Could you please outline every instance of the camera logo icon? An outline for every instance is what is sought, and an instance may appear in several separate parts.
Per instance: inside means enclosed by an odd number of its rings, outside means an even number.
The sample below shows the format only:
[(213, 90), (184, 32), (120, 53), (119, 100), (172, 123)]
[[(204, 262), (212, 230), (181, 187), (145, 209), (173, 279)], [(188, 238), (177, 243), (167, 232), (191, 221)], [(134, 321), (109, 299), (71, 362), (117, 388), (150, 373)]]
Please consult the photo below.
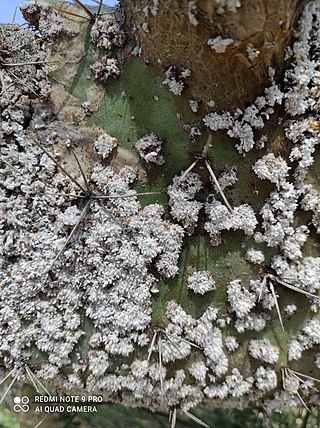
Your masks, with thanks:
[(25, 413), (29, 411), (29, 404), (28, 404), (30, 400), (27, 396), (21, 396), (23, 397), (16, 396), (13, 400), (15, 404), (14, 405), (13, 410), (16, 412), (21, 412), (19, 411), (25, 412)]

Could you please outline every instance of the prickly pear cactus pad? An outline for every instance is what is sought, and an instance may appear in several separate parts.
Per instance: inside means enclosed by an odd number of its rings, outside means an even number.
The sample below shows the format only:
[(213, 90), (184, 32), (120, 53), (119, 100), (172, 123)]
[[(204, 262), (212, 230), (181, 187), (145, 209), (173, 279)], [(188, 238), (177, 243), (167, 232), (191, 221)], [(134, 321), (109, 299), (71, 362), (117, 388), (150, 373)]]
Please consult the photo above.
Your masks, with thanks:
[[(266, 85), (249, 104), (223, 110), (216, 108), (214, 93), (222, 104), (219, 82), (201, 97), (198, 91), (199, 63), (185, 51), (186, 60), (151, 56), (154, 27), (158, 32), (166, 11), (161, 1), (123, 2), (115, 9), (52, 0), (25, 3), (21, 8), (30, 28), (8, 25), (0, 26), (0, 95), (1, 117), (0, 152), (0, 247), (1, 285), (0, 308), (0, 361), (3, 373), (16, 382), (43, 385), (49, 392), (62, 391), (66, 394), (100, 394), (104, 399), (171, 413), (174, 422), (177, 412), (187, 413), (196, 406), (235, 408), (253, 407), (269, 413), (293, 406), (310, 407), (318, 403), (320, 371), (320, 253), (319, 144), (320, 54), (320, 1), (307, 1), (298, 21), (291, 18), (285, 33), (287, 45), (273, 64), (266, 40), (250, 39), (246, 46), (226, 30), (218, 34), (219, 19), (233, 19), (245, 9), (247, 1), (182, 1), (178, 13), (186, 18), (186, 32), (195, 32), (203, 20), (213, 35), (202, 40), (199, 49), (226, 64), (239, 48), (251, 68), (258, 59)], [(202, 8), (212, 2), (211, 10)], [(221, 75), (224, 86), (228, 76)]]

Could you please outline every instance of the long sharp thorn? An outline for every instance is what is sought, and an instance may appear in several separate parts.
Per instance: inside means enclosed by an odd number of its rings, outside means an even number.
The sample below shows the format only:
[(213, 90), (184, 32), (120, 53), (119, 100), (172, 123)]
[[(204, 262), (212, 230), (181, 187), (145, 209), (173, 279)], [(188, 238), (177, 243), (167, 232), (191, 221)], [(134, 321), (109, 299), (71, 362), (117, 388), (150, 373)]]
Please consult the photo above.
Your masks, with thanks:
[(175, 428), (176, 424), (176, 419), (177, 411), (175, 407), (172, 413), (171, 420), (171, 428)]
[(86, 194), (87, 194), (87, 192), (85, 188), (70, 174), (68, 172), (59, 162), (57, 162), (55, 158), (43, 147), (35, 140), (34, 139), (35, 144), (54, 162), (57, 166), (59, 168), (69, 177), (71, 181), (75, 184)]
[(167, 334), (168, 333), (163, 332), (163, 333), (174, 348), (179, 352), (182, 357), (182, 358), (186, 358), (181, 352), (177, 346), (172, 342)]
[(320, 296), (315, 295), (304, 290), (287, 283), (281, 280), (275, 276), (273, 275), (269, 275), (269, 277), (273, 279), (279, 283), (280, 284), (292, 290), (308, 296), (315, 298), (320, 299)]
[(36, 424), (34, 428), (38, 428), (42, 423), (43, 421), (44, 423), (44, 421), (48, 416), (47, 414), (37, 425)]
[(60, 193), (48, 192), (43, 193), (51, 196), (58, 196), (71, 197), (75, 198), (73, 197), (80, 198), (86, 198), (87, 196), (75, 194), (69, 193)]
[(87, 16), (83, 16), (75, 13), (73, 12), (68, 11), (55, 7), (54, 8), (54, 9), (62, 13), (63, 13), (74, 16), (80, 18), (84, 19), (88, 21), (89, 21), (88, 17)]
[(278, 303), (277, 297), (272, 283), (270, 280), (269, 285), (272, 295), (273, 296), (276, 308), (279, 319), (283, 332), (285, 332), (285, 331), (281, 315), (280, 309)]
[(72, 0), (87, 13), (94, 22), (95, 18), (95, 17), (93, 13), (79, 0)]
[(198, 423), (198, 424), (207, 428), (209, 428), (211, 427), (200, 419), (196, 417), (196, 416), (192, 414), (187, 411), (185, 413), (186, 417), (187, 416), (191, 419)]
[(311, 412), (311, 411), (306, 404), (302, 398), (298, 391), (297, 390), (296, 394), (300, 400), (303, 405), (310, 414)]
[(318, 392), (320, 391), (316, 388), (308, 384), (307, 383), (307, 382), (302, 379), (289, 369), (290, 371), (290, 375), (295, 378), (299, 380), (299, 382), (300, 382), (307, 386), (307, 387), (312, 389)]
[(0, 161), (4, 163), (15, 171), (20, 175), (23, 176), (23, 174), (16, 168), (4, 159), (1, 157), (0, 156)]
[(11, 376), (11, 375), (15, 370), (15, 368), (13, 369), (0, 381), (0, 385), (4, 382), (5, 382), (6, 379), (10, 376)]
[(25, 365), (25, 368), (28, 376), (31, 381), (31, 382), (33, 385), (38, 394), (40, 393), (40, 391), (33, 378), (31, 374), (31, 370), (30, 372), (29, 369), (27, 365)]
[(11, 75), (19, 82), (32, 92), (34, 94), (38, 97), (40, 95), (36, 92), (25, 83), (11, 71), (9, 70), (6, 71)]
[(213, 181), (219, 192), (225, 204), (231, 213), (233, 213), (233, 209), (229, 203), (214, 173), (208, 161), (206, 160), (205, 159), (205, 164)]
[(155, 331), (155, 332), (152, 339), (149, 350), (148, 355), (147, 362), (149, 362), (153, 349), (154, 343), (155, 343), (158, 332), (159, 331)]
[(100, 15), (101, 9), (103, 4), (103, 0), (100, 0), (98, 10), (96, 14), (96, 19), (98, 19)]
[(320, 380), (316, 378), (309, 376), (293, 370), (291, 368), (290, 370), (291, 372), (299, 376), (301, 376), (307, 378), (311, 380), (313, 380), (317, 382), (320, 382)]
[(19, 374), (21, 369), (19, 369), (16, 374), (12, 380), (12, 381), (6, 390), (0, 401), (0, 405), (1, 404), (10, 390), (12, 386), (16, 380)]
[(50, 266), (49, 271), (50, 271), (63, 252), (70, 241), (77, 230), (79, 226), (86, 214), (90, 203), (90, 199), (89, 199), (83, 209), (76, 223), (68, 237), (63, 246), (58, 253)]
[(201, 155), (202, 158), (204, 158), (207, 156), (210, 146), (211, 148), (212, 142), (213, 137), (211, 133), (210, 133), (207, 140), (206, 145), (205, 145)]
[(141, 193), (128, 194), (118, 195), (102, 195), (96, 194), (92, 195), (92, 198), (95, 199), (114, 199), (132, 197), (149, 195), (160, 194), (166, 193), (164, 192), (143, 192)]
[(9, 67), (22, 66), (29, 65), (46, 64), (50, 64), (59, 63), (56, 61), (30, 61), (30, 62), (12, 63), (3, 63), (0, 65), (4, 66)]
[(51, 397), (51, 395), (41, 382), (37, 376), (31, 371), (29, 367), (28, 368), (28, 369), (30, 373), (33, 378), (40, 386), (45, 392), (45, 393)]
[(263, 278), (259, 294), (258, 301), (259, 303), (261, 300), (262, 294), (266, 284), (267, 278), (267, 276), (263, 276), (265, 277)]
[(164, 397), (163, 376), (162, 378), (162, 344), (161, 339), (162, 341), (161, 335), (160, 333), (158, 341), (159, 360), (160, 380), (161, 396), (162, 400)]
[(183, 181), (196, 165), (198, 162), (198, 160), (195, 160), (187, 169), (182, 175), (177, 182), (176, 186), (177, 186)]
[(90, 187), (81, 165), (78, 158), (73, 150), (71, 150), (73, 155), (74, 156), (81, 173), (82, 176), (88, 193), (91, 193)]

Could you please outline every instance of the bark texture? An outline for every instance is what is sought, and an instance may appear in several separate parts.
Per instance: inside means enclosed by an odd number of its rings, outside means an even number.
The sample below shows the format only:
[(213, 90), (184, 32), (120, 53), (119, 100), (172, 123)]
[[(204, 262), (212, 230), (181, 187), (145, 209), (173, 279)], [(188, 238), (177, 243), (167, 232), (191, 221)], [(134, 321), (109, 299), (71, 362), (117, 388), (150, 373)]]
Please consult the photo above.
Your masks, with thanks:
[[(263, 90), (268, 83), (268, 66), (276, 69), (276, 76), (280, 75), (283, 68), (285, 49), (289, 42), (297, 19), (306, 1), (292, 0), (243, 0), (240, 7), (229, 10), (220, 6), (223, 2), (212, 0), (200, 0), (196, 2), (171, 0), (161, 2), (155, 16), (145, 7), (155, 2), (143, 0), (134, 1), (124, 0), (121, 3), (125, 11), (126, 21), (129, 26), (135, 26), (142, 49), (142, 55), (145, 60), (159, 63), (166, 68), (172, 66), (189, 68), (192, 73), (188, 80), (190, 96), (205, 102), (214, 100), (216, 109), (226, 109), (241, 108), (255, 99)], [(219, 36), (234, 40), (226, 48), (225, 52), (217, 52), (207, 44), (209, 39), (214, 39)], [(250, 59), (248, 52), (251, 46), (259, 52), (258, 57)], [(197, 8), (191, 9), (193, 5)]]

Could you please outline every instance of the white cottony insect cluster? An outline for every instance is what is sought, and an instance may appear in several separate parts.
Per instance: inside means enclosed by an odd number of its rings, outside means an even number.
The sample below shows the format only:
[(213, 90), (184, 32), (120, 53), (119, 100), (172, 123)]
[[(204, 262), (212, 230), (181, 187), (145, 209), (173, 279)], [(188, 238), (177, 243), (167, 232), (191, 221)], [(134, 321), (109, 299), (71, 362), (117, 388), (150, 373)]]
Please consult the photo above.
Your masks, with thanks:
[(164, 157), (160, 153), (162, 146), (163, 142), (161, 138), (152, 133), (150, 133), (139, 139), (135, 146), (138, 151), (139, 155), (148, 163), (153, 163), (158, 165), (162, 165), (165, 161)]
[[(48, 107), (49, 84), (46, 75), (42, 46), (25, 29), (13, 36), (9, 26), (2, 31), (11, 49), (16, 42), (18, 62), (37, 62), (30, 65), (15, 67), (13, 76), (8, 66), (0, 69), (0, 98), (2, 126), (0, 142), (0, 274), (2, 291), (0, 298), (0, 363), (20, 380), (29, 382), (31, 366), (37, 377), (53, 388), (101, 393), (105, 400), (121, 401), (129, 406), (143, 406), (155, 410), (177, 410), (185, 412), (198, 405), (213, 404), (243, 408), (256, 402), (266, 411), (281, 411), (286, 407), (299, 405), (303, 397), (317, 396), (313, 389), (314, 380), (281, 365), (284, 359), (290, 365), (310, 351), (316, 367), (320, 367), (320, 323), (318, 319), (320, 279), (320, 258), (316, 252), (320, 221), (319, 192), (309, 174), (319, 139), (316, 112), (319, 107), (319, 4), (313, 0), (305, 8), (293, 46), (287, 50), (288, 67), (283, 85), (277, 84), (270, 69), (271, 86), (246, 109), (232, 112), (210, 112), (196, 130), (201, 134), (205, 124), (211, 131), (224, 130), (236, 141), (236, 149), (243, 155), (252, 150), (246, 161), (259, 149), (270, 143), (260, 132), (278, 104), (283, 104), (290, 119), (283, 126), (289, 143), (289, 156), (272, 153), (257, 155), (247, 168), (266, 194), (259, 205), (237, 195), (229, 188), (244, 178), (230, 164), (216, 179), (214, 171), (215, 160), (209, 150), (196, 157), (189, 168), (175, 176), (167, 189), (169, 210), (158, 203), (144, 204), (132, 187), (140, 171), (118, 158), (118, 140), (105, 132), (90, 140), (89, 148), (71, 136), (63, 142), (58, 135), (64, 125), (59, 114)], [(91, 67), (98, 79), (105, 80), (120, 73), (118, 61), (110, 55), (125, 42), (124, 34), (114, 16), (102, 14), (92, 25), (91, 41), (104, 52)], [(135, 146), (143, 160), (150, 164), (163, 165), (162, 140), (152, 132), (139, 139)], [(167, 70), (164, 82), (174, 94), (181, 95), (192, 70), (172, 67)], [(51, 40), (64, 32), (62, 18), (51, 9), (41, 8), (41, 23), (46, 12), (55, 25), (43, 35)], [(218, 36), (209, 43), (215, 51), (223, 55), (233, 41)], [(309, 305), (311, 311), (293, 334), (286, 326)], [(240, 1), (220, 0), (218, 13), (235, 12), (241, 5)], [(193, 254), (193, 239), (207, 240), (210, 256), (201, 261), (201, 244)], [(196, 1), (188, 1), (187, 12), (191, 25), (198, 26)], [(156, 16), (162, 3), (150, 0), (142, 12)], [(253, 62), (260, 52), (248, 44), (247, 55)], [(198, 102), (189, 96), (191, 111), (197, 112)], [(263, 336), (271, 324), (275, 335)], [(224, 249), (229, 245), (238, 249), (229, 254)], [(29, 5), (26, 11), (31, 14), (38, 5)], [(35, 96), (42, 96), (42, 103), (33, 102)]]

